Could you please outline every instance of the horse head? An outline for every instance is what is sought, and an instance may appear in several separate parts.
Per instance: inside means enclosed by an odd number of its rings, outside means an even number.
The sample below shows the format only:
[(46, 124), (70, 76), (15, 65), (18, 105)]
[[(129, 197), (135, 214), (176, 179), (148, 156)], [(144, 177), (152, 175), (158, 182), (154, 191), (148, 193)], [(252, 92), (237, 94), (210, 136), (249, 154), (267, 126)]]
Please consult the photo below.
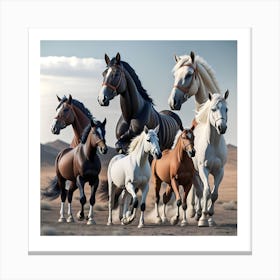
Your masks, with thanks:
[(103, 73), (103, 80), (102, 87), (99, 93), (98, 97), (98, 101), (101, 106), (107, 106), (109, 105), (109, 101), (111, 100), (120, 93), (125, 91), (127, 85), (126, 82), (124, 70), (121, 61), (120, 55), (121, 54), (117, 53), (116, 57), (111, 59), (111, 61), (107, 54), (105, 54), (105, 61), (107, 65), (106, 69)]
[(108, 150), (108, 148), (106, 144), (105, 136), (106, 132), (105, 128), (106, 122), (106, 117), (103, 122), (93, 119), (91, 121), (91, 126), (92, 128), (91, 139), (90, 139), (92, 147), (97, 146), (98, 148), (100, 153), (102, 154), (106, 154)]
[(159, 124), (155, 129), (151, 129), (149, 130), (145, 125), (144, 130), (144, 150), (146, 153), (150, 153), (153, 157), (155, 159), (159, 159), (163, 156), (162, 155), (159, 145), (159, 140), (157, 135), (159, 130)]
[(56, 114), (54, 118), (51, 126), (51, 130), (53, 134), (60, 134), (60, 130), (63, 129), (74, 122), (75, 117), (72, 106), (72, 97), (70, 94), (68, 100), (66, 96), (62, 97), (64, 98), (57, 97), (59, 104), (56, 109)]
[(181, 134), (180, 138), (181, 144), (182, 149), (187, 153), (189, 157), (194, 157), (196, 152), (194, 148), (194, 135), (193, 131), (194, 127), (190, 128), (192, 129), (184, 129), (182, 133)]
[(227, 114), (228, 110), (226, 100), (228, 98), (229, 92), (227, 89), (223, 98), (220, 94), (216, 93), (213, 94), (209, 92), (209, 99), (211, 103), (210, 104), (209, 119), (211, 124), (216, 130), (218, 134), (225, 134), (225, 133), (227, 129)]
[(175, 55), (176, 64), (173, 69), (174, 79), (174, 85), (169, 97), (168, 101), (169, 105), (172, 110), (180, 110), (183, 103), (189, 98), (197, 93), (199, 86), (199, 80), (197, 76), (197, 66), (195, 62), (195, 55), (192, 51), (189, 56), (184, 56), (180, 57)]

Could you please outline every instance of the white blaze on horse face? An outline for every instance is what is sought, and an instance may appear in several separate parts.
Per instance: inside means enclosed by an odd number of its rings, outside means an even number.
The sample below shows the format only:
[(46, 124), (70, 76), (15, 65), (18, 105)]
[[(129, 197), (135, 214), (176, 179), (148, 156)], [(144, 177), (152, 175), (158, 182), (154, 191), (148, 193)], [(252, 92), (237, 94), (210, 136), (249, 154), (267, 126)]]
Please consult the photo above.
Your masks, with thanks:
[(98, 134), (101, 139), (104, 139), (104, 134), (103, 136), (102, 131), (99, 126), (96, 130)]

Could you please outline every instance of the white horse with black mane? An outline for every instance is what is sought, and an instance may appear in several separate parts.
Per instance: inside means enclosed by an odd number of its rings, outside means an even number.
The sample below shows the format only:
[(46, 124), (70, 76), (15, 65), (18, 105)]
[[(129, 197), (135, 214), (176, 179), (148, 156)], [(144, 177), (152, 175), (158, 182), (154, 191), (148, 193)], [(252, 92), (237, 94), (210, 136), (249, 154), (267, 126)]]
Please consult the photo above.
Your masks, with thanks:
[[(124, 202), (122, 219), (121, 220), (122, 224), (126, 224), (131, 223), (134, 219), (136, 214), (136, 210), (138, 206), (138, 199), (136, 193), (136, 188), (140, 189), (142, 193), (141, 204), (140, 206), (141, 210), (141, 215), (139, 221), (139, 228), (144, 226), (144, 215), (146, 198), (149, 188), (149, 183), (151, 172), (148, 156), (151, 155), (156, 159), (160, 159), (162, 155), (159, 145), (159, 142), (157, 134), (159, 129), (159, 125), (154, 129), (149, 130), (145, 125), (143, 132), (132, 140), (128, 150), (128, 155), (120, 154), (112, 158), (109, 164), (107, 173), (108, 177), (109, 199), (109, 216), (107, 225), (112, 225), (112, 210), (114, 206), (115, 192), (117, 187), (118, 188), (124, 189), (122, 201)], [(128, 203), (132, 197), (132, 201), (133, 209), (131, 214), (128, 210)]]
[[(224, 167), (227, 157), (227, 149), (223, 134), (227, 131), (227, 104), (226, 100), (230, 92), (226, 91), (224, 97), (218, 93), (209, 93), (209, 98), (196, 114), (196, 122), (198, 123), (194, 130), (195, 139), (194, 144), (196, 151), (195, 157), (193, 157), (193, 161), (196, 172), (194, 179), (194, 184), (198, 198), (197, 205), (196, 218), (198, 220), (198, 226), (211, 226), (216, 224), (213, 218), (214, 210), (214, 204), (218, 197), (218, 190), (224, 174)], [(210, 174), (214, 176), (214, 184), (211, 191), (208, 178)]]

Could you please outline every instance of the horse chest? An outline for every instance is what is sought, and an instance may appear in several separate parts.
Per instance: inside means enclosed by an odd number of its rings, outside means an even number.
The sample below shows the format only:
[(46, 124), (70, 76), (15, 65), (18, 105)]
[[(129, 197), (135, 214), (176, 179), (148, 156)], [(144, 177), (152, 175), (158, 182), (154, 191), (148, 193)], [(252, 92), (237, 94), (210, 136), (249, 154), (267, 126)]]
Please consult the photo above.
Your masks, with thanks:
[(143, 185), (147, 184), (147, 181), (148, 183), (150, 177), (150, 173), (148, 169), (147, 171), (147, 168), (143, 168), (145, 169), (140, 169), (136, 170), (133, 172), (133, 176), (132, 180), (133, 184), (139, 185)]

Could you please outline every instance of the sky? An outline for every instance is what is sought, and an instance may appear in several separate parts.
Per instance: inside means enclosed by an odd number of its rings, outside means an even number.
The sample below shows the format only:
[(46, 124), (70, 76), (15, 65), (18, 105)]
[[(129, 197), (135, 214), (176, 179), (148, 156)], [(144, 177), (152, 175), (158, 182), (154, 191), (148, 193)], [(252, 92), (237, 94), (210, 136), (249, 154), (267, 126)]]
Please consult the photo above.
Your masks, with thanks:
[[(60, 135), (53, 135), (50, 128), (58, 102), (56, 96), (70, 95), (83, 103), (91, 112), (93, 116), (100, 120), (107, 118), (106, 133), (107, 143), (112, 147), (116, 141), (115, 134), (115, 128), (121, 112), (118, 95), (111, 101), (109, 107), (101, 107), (96, 99), (103, 80), (102, 73), (106, 67), (104, 59), (105, 52), (111, 58), (119, 52), (122, 60), (128, 62), (140, 79), (143, 86), (154, 101), (155, 107), (158, 111), (169, 109), (168, 99), (174, 83), (172, 71), (175, 64), (174, 55), (183, 55), (188, 54), (192, 51), (205, 59), (215, 72), (222, 94), (228, 89), (230, 93), (228, 100), (228, 129), (225, 135), (227, 144), (237, 145), (237, 41), (207, 41), (203, 40), (199, 41), (158, 41), (100, 41), (69, 41), (65, 40), (61, 41), (53, 40), (49, 41), (41, 41), (40, 52), (41, 58), (40, 65), (40, 100), (41, 104), (40, 127), (40, 135), (41, 143), (51, 142), (57, 139), (70, 143), (73, 136), (72, 127), (68, 127), (61, 131)], [(194, 114), (195, 102), (193, 97), (182, 105), (181, 111), (174, 111), (181, 117), (184, 127), (190, 127)]]

